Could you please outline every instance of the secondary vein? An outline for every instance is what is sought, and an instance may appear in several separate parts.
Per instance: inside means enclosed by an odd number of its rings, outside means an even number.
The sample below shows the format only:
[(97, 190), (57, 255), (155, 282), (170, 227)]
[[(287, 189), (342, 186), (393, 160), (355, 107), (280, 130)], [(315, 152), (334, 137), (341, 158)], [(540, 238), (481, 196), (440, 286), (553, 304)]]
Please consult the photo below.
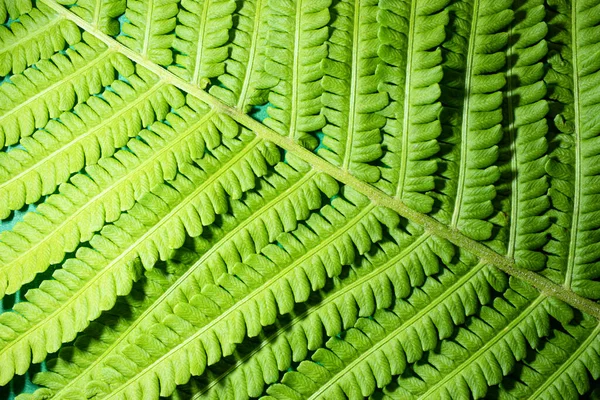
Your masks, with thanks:
[(404, 187), (404, 178), (406, 174), (406, 168), (408, 161), (408, 154), (409, 136), (408, 132), (410, 124), (409, 123), (410, 107), (410, 93), (412, 62), (412, 56), (415, 33), (416, 7), (417, 0), (411, 0), (411, 9), (409, 21), (408, 47), (407, 52), (406, 73), (403, 114), (402, 129), (401, 160), (400, 173), (398, 179), (398, 183), (396, 191), (396, 198), (402, 198)]
[(579, 104), (580, 100), (579, 87), (578, 64), (577, 29), (577, 23), (575, 14), (577, 10), (573, 9), (571, 17), (572, 21), (571, 43), (572, 49), (573, 79), (574, 83), (573, 94), (573, 99), (575, 119), (574, 129), (575, 165), (573, 209), (572, 221), (570, 229), (569, 251), (567, 259), (568, 263), (566, 268), (564, 286), (570, 290), (572, 282), (572, 277), (575, 266), (575, 262), (577, 246), (577, 228), (579, 224), (581, 187), (580, 177), (581, 173), (581, 150), (580, 142), (581, 138), (580, 131), (581, 124)]
[(359, 37), (360, 27), (360, 0), (355, 0), (355, 14), (353, 30), (352, 66), (351, 81), (347, 132), (346, 139), (346, 143), (343, 162), (342, 169), (347, 170), (351, 160), (354, 131), (355, 132), (354, 122), (356, 103), (356, 95), (359, 77), (358, 76), (359, 67), (358, 69), (358, 56), (360, 49), (360, 41)]
[(455, 206), (452, 217), (451, 226), (456, 228), (460, 215), (462, 203), (462, 198), (466, 179), (467, 165), (469, 122), (469, 108), (471, 96), (471, 82), (474, 59), (478, 14), (479, 0), (474, 0), (469, 45), (467, 56), (465, 79), (465, 93), (463, 109), (463, 114), (461, 130), (461, 141), (459, 170), (457, 190), (455, 202)]

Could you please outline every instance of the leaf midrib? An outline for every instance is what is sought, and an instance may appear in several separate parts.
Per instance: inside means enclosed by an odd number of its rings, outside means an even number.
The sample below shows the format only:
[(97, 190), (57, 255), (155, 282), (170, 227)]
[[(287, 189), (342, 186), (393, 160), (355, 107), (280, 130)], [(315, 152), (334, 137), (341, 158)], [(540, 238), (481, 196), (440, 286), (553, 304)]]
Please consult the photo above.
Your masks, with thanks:
[(458, 181), (455, 201), (455, 205), (451, 221), (451, 227), (456, 228), (459, 221), (462, 205), (462, 199), (465, 187), (467, 167), (468, 142), (469, 132), (470, 102), (471, 104), (471, 83), (473, 71), (475, 42), (477, 35), (477, 25), (479, 13), (479, 0), (474, 0), (473, 5), (473, 12), (471, 24), (471, 29), (469, 35), (469, 48), (467, 54), (465, 77), (465, 87), (463, 107), (463, 117), (461, 123), (460, 163), (459, 164)]
[(296, 139), (296, 132), (298, 104), (299, 76), (298, 77), (300, 51), (299, 47), (300, 43), (300, 32), (301, 34), (300, 24), (302, 16), (302, 0), (296, 0), (296, 7), (295, 24), (294, 39), (293, 61), (292, 70), (292, 93), (290, 119), (290, 127), (288, 135), (291, 139)]
[(196, 86), (189, 83), (156, 64), (145, 59), (124, 45), (96, 29), (86, 21), (57, 4), (54, 0), (39, 0), (74, 22), (80, 27), (137, 63), (142, 65), (159, 76), (165, 81), (195, 96), (231, 117), (239, 123), (254, 131), (257, 135), (296, 155), (315, 168), (331, 176), (361, 193), (377, 204), (392, 209), (403, 217), (420, 225), (433, 234), (446, 239), (458, 246), (464, 248), (480, 258), (484, 262), (492, 264), (507, 273), (523, 280), (547, 295), (560, 299), (574, 307), (600, 319), (600, 305), (569, 290), (536, 273), (527, 270), (517, 269), (514, 265), (514, 261), (494, 251), (490, 248), (467, 237), (458, 231), (443, 224), (431, 217), (413, 210), (397, 198), (393, 198), (371, 185), (359, 180), (351, 174), (336, 167), (290, 139), (282, 136), (238, 109), (230, 106)]
[(359, 70), (358, 65), (358, 55), (360, 47), (360, 40), (359, 36), (360, 30), (360, 0), (355, 0), (354, 22), (353, 26), (352, 53), (351, 81), (349, 107), (348, 123), (344, 157), (342, 167), (343, 170), (348, 170), (351, 160), (353, 142), (353, 138), (355, 131), (354, 122), (356, 103), (356, 94), (358, 86), (358, 74)]
[(99, 30), (98, 25), (99, 25), (100, 13), (102, 6), (102, 0), (96, 0), (94, 3), (94, 12), (92, 21), (92, 25)]
[(248, 58), (244, 80), (238, 101), (237, 108), (241, 110), (245, 109), (247, 91), (248, 91), (250, 85), (251, 79), (249, 78), (255, 70), (254, 66), (254, 62), (258, 45), (258, 40), (261, 20), (259, 16), (262, 10), (262, 0), (256, 0), (255, 7), (255, 12), (251, 45)]
[(571, 42), (572, 60), (573, 82), (573, 96), (574, 114), (575, 122), (574, 126), (575, 166), (573, 212), (570, 230), (569, 251), (567, 258), (568, 262), (565, 274), (565, 280), (564, 285), (567, 290), (571, 290), (572, 278), (573, 272), (575, 268), (575, 262), (577, 250), (577, 235), (580, 215), (581, 187), (581, 147), (580, 143), (581, 139), (580, 132), (581, 123), (580, 108), (578, 53), (576, 10), (576, 4), (574, 3), (571, 15), (572, 23)]
[(411, 92), (410, 88), (412, 65), (412, 57), (414, 49), (416, 17), (416, 0), (410, 1), (411, 7), (409, 19), (408, 47), (406, 54), (406, 74), (404, 96), (402, 129), (401, 134), (402, 135), (401, 142), (400, 167), (398, 181), (395, 196), (398, 199), (402, 198), (404, 189), (404, 182), (408, 160), (409, 133), (408, 132), (410, 125), (409, 120), (411, 108), (410, 97)]
[(200, 21), (200, 25), (198, 35), (198, 42), (196, 48), (196, 55), (194, 65), (194, 69), (192, 79), (192, 84), (199, 84), (198, 80), (200, 72), (201, 60), (204, 48), (203, 46), (205, 29), (208, 24), (207, 18), (209, 5), (211, 0), (205, 0), (202, 4), (202, 13)]
[[(518, 169), (518, 156), (516, 142), (516, 131), (513, 98), (513, 76), (507, 74), (507, 81), (508, 89), (507, 93), (508, 111), (508, 118), (509, 122), (508, 129), (511, 154), (511, 173), (512, 177), (511, 182), (511, 207), (510, 224), (508, 244), (508, 257), (513, 258), (516, 246), (517, 230), (517, 223), (519, 216), (519, 198), (518, 194), (519, 182), (519, 177), (517, 173)], [(508, 30), (508, 46), (506, 59), (507, 61), (507, 71), (512, 72), (513, 64), (512, 60), (516, 43), (513, 43), (514, 33), (514, 24), (512, 21)]]
[(148, 12), (146, 20), (146, 25), (142, 45), (142, 53), (141, 51), (142, 56), (149, 60), (148, 57), (148, 51), (153, 20), (154, 4), (154, 0), (143, 0), (148, 2), (147, 6), (148, 8)]

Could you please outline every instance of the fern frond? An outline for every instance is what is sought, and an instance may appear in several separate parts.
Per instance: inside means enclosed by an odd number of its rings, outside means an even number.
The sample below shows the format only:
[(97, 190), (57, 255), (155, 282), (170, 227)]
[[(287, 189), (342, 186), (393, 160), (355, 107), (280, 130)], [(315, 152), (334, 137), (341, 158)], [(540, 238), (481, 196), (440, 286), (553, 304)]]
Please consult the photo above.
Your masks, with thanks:
[(32, 8), (32, 4), (31, 0), (0, 0), (0, 20), (3, 24), (9, 17), (12, 20), (16, 20), (22, 15), (30, 12)]
[(600, 298), (597, 293), (599, 272), (597, 265), (597, 242), (595, 238), (596, 224), (589, 217), (596, 214), (594, 177), (595, 153), (593, 143), (599, 132), (594, 110), (599, 106), (595, 96), (595, 87), (598, 83), (598, 63), (590, 52), (599, 45), (594, 34), (600, 24), (596, 14), (598, 3), (592, 2), (570, 6), (561, 2), (551, 1), (549, 13), (551, 17), (549, 24), (553, 35), (549, 42), (554, 52), (550, 60), (551, 67), (545, 78), (551, 91), (552, 109), (556, 113), (551, 128), (553, 148), (545, 167), (551, 178), (549, 194), (553, 208), (548, 214), (553, 223), (549, 230), (552, 239), (544, 248), (549, 254), (545, 272), (549, 274), (557, 281), (581, 295), (595, 299)]
[(212, 150), (221, 143), (214, 125), (222, 124), (226, 117), (209, 112), (207, 106), (188, 95), (187, 105), (192, 107), (178, 109), (178, 114), (168, 113), (164, 119), (166, 123), (156, 122), (137, 134), (143, 140), (131, 139), (127, 145), (127, 150), (120, 150), (113, 157), (100, 159), (98, 164), (87, 167), (85, 173), (73, 176), (70, 183), (61, 185), (59, 194), (53, 195), (37, 208), (36, 212), (26, 215), (23, 222), (17, 224), (12, 231), (0, 233), (0, 292), (14, 293), (22, 284), (29, 282), (38, 273), (45, 271), (48, 266), (62, 261), (65, 253), (74, 251), (81, 242), (87, 241), (108, 222), (115, 222), (123, 211), (127, 211), (151, 188), (175, 177), (178, 169), (202, 157), (205, 147)]
[[(307, 371), (314, 368), (313, 363), (325, 366), (316, 385), (320, 389), (307, 393), (299, 392), (303, 396), (314, 398), (329, 398), (339, 396), (344, 393), (351, 398), (359, 393), (363, 396), (369, 396), (378, 387), (383, 387), (392, 381), (392, 377), (401, 374), (407, 366), (420, 360), (427, 351), (436, 348), (438, 341), (452, 336), (456, 325), (463, 324), (467, 316), (476, 312), (481, 304), (488, 304), (492, 298), (487, 276), (489, 272), (480, 264), (465, 274), (465, 265), (458, 267), (459, 274), (449, 273), (446, 278), (453, 282), (446, 292), (443, 284), (433, 279), (428, 279), (420, 290), (416, 290), (407, 298), (396, 303), (390, 311), (380, 310), (368, 319), (360, 318), (355, 325), (340, 335), (331, 338), (324, 347), (314, 352), (310, 361), (303, 362)], [(286, 375), (296, 375), (289, 371), (283, 378), (280, 384), (271, 385), (265, 392), (273, 396), (281, 390), (286, 391)], [(482, 292), (475, 292), (474, 288), (487, 287), (488, 291), (487, 296), (477, 297)], [(298, 387), (288, 387), (298, 392)], [(492, 276), (491, 281), (498, 287)], [(289, 376), (290, 382), (296, 380)]]
[(502, 118), (502, 90), (506, 83), (506, 78), (503, 71), (506, 61), (506, 55), (503, 50), (508, 40), (507, 27), (513, 19), (513, 12), (510, 8), (511, 0), (499, 2), (484, 0), (475, 2), (472, 17), (472, 38), (467, 62), (465, 103), (463, 112), (461, 148), (461, 158), (458, 190), (452, 224), (462, 231), (467, 236), (477, 240), (486, 240), (492, 237), (493, 223), (487, 220), (494, 214), (494, 206), (492, 202), (496, 196), (495, 182), (500, 178), (500, 171), (496, 163), (499, 155), (498, 144), (503, 137)]
[(525, 398), (534, 399), (550, 399), (558, 397), (569, 398), (578, 398), (590, 390), (590, 383), (589, 376), (597, 380), (600, 372), (598, 368), (599, 332), (597, 321), (584, 314), (577, 316), (568, 324), (552, 328), (552, 333), (544, 343), (536, 349), (528, 351), (528, 355), (520, 369), (514, 369), (519, 373), (518, 378), (513, 374), (508, 376), (498, 387), (492, 389), (491, 396), (496, 396), (508, 399)]
[(253, 105), (262, 105), (268, 101), (260, 97), (260, 92), (256, 86), (257, 76), (257, 71), (261, 69), (264, 59), (264, 47), (266, 42), (268, 14), (267, 0), (249, 0), (237, 5), (239, 9), (232, 15), (234, 25), (232, 34), (233, 38), (229, 44), (230, 54), (225, 63), (225, 72), (218, 76), (219, 85), (212, 85), (208, 92), (220, 99), (225, 103), (249, 111), (249, 107)]
[(546, 231), (550, 226), (550, 219), (545, 213), (550, 207), (550, 200), (547, 194), (549, 186), (546, 169), (548, 145), (546, 138), (548, 127), (546, 116), (549, 111), (546, 95), (543, 60), (549, 49), (544, 39), (549, 31), (544, 20), (545, 12), (543, 1), (521, 1), (513, 5), (515, 12), (515, 23), (509, 32), (512, 41), (508, 56), (511, 67), (508, 78), (508, 117), (510, 122), (508, 135), (514, 149), (513, 164), (513, 171), (522, 171), (513, 179), (512, 198), (511, 232), (509, 239), (509, 254), (514, 254), (518, 267), (534, 270), (543, 269), (546, 263), (546, 256), (539, 251), (547, 242)]
[[(23, 149), (14, 149), (0, 156), (1, 177), (3, 181), (0, 185), (0, 198), (6, 206), (0, 210), (0, 217), (5, 218), (11, 210), (19, 209), (25, 204), (35, 203), (43, 196), (53, 193), (58, 185), (67, 181), (70, 175), (98, 162), (101, 158), (111, 156), (131, 138), (137, 136), (140, 130), (154, 121), (165, 119), (171, 107), (178, 108), (184, 104), (184, 96), (172, 86), (163, 86), (144, 70), (140, 70), (134, 76), (131, 69), (128, 78), (129, 83), (114, 79), (100, 96), (90, 97), (87, 102), (76, 106), (73, 112), (61, 114), (59, 120), (50, 120), (44, 128), (31, 136), (21, 140)], [(121, 69), (134, 68), (127, 59), (117, 58), (110, 62), (120, 67), (119, 61), (127, 60)]]
[(0, 223), (0, 306), (0, 386), (0, 397), (34, 372), (39, 389), (23, 399), (58, 398), (284, 399), (575, 398), (596, 397), (600, 380), (600, 305), (598, 161), (600, 62), (600, 0), (0, 0)]
[[(101, 53), (106, 55), (106, 46), (90, 35), (84, 33), (81, 41), (66, 50), (65, 54), (57, 53), (45, 60), (38, 61), (35, 65), (16, 75), (11, 76), (0, 87), (0, 143), (2, 147), (15, 144), (23, 137), (29, 136), (38, 129), (45, 127), (51, 119), (58, 118), (64, 111), (70, 111), (76, 105), (87, 101), (90, 97), (101, 92), (116, 79), (115, 73), (111, 66), (111, 58), (102, 57)], [(127, 76), (132, 74), (123, 68), (122, 72)]]
[(572, 219), (569, 246), (569, 256), (564, 285), (582, 296), (596, 300), (600, 299), (600, 242), (597, 237), (600, 221), (597, 217), (600, 213), (598, 174), (597, 168), (600, 153), (595, 144), (600, 133), (600, 101), (598, 97), (600, 82), (600, 37), (597, 33), (600, 28), (600, 1), (589, 1), (574, 4), (572, 15), (572, 31), (575, 36), (572, 46), (573, 53), (575, 120), (575, 175)]
[(438, 351), (429, 353), (422, 363), (415, 365), (412, 370), (398, 378), (397, 383), (382, 391), (390, 398), (441, 398), (448, 396), (475, 398), (483, 398), (489, 386), (498, 384), (504, 375), (512, 370), (516, 361), (523, 359), (528, 345), (535, 346), (541, 336), (547, 335), (549, 327), (548, 314), (540, 304), (544, 301), (544, 297), (536, 297), (536, 291), (512, 281), (510, 288), (501, 298), (497, 298), (490, 307), (483, 307), (478, 315), (469, 318), (468, 322), (450, 339), (441, 343)]
[(194, 84), (206, 87), (209, 83), (209, 79), (217, 77), (225, 72), (225, 61), (229, 55), (229, 50), (226, 45), (229, 40), (230, 32), (233, 25), (232, 15), (236, 8), (235, 0), (205, 0), (200, 2), (188, 1), (182, 3), (183, 8), (178, 12), (177, 19), (180, 23), (175, 30), (175, 38), (172, 46), (177, 53), (175, 57), (175, 65), (169, 66), (169, 70)]
[(26, 14), (19, 17), (19, 21), (11, 24), (9, 28), (2, 25), (0, 29), (0, 76), (5, 76), (19, 74), (41, 60), (46, 60), (58, 52), (81, 41), (81, 33), (77, 25), (71, 21), (59, 18), (45, 5), (41, 4)]
[(573, 139), (575, 130), (574, 92), (573, 70), (571, 60), (571, 36), (565, 29), (571, 26), (570, 9), (567, 4), (559, 2), (549, 2), (549, 6), (546, 11), (546, 18), (549, 31), (547, 43), (551, 55), (548, 59), (547, 71), (544, 78), (547, 86), (550, 109), (553, 117), (549, 124), (548, 140), (550, 148), (546, 169), (550, 179), (550, 187), (548, 191), (551, 201), (551, 208), (547, 214), (552, 219), (552, 226), (548, 229), (549, 241), (544, 247), (544, 251), (547, 255), (546, 269), (541, 272), (550, 276), (556, 283), (564, 282), (569, 258), (570, 231), (572, 222), (571, 210), (573, 209), (575, 172), (574, 157), (574, 143)]
[(378, 160), (382, 154), (381, 145), (381, 129), (385, 124), (386, 118), (378, 113), (388, 105), (388, 93), (379, 91), (380, 80), (376, 73), (381, 61), (378, 56), (378, 44), (377, 1), (359, 2), (338, 2), (332, 7), (333, 21), (331, 25), (333, 29), (328, 42), (328, 56), (322, 63), (324, 76), (322, 83), (324, 93), (322, 97), (323, 113), (328, 123), (323, 129), (323, 147), (317, 152), (320, 156), (350, 172), (358, 178), (368, 182), (376, 182), (380, 177), (379, 169), (369, 163)]
[(58, 3), (68, 7), (70, 11), (87, 21), (102, 32), (112, 36), (118, 35), (120, 28), (118, 18), (125, 12), (126, 0), (58, 0)]
[(380, 168), (381, 178), (376, 184), (386, 193), (391, 195), (395, 194), (401, 163), (399, 155), (401, 149), (400, 134), (403, 116), (402, 109), (406, 90), (407, 78), (406, 74), (409, 52), (409, 41), (411, 6), (410, 2), (401, 2), (386, 0), (380, 2), (379, 9), (377, 15), (377, 21), (380, 26), (377, 36), (379, 43), (378, 54), (380, 61), (377, 67), (377, 74), (381, 81), (378, 86), (383, 87), (389, 98), (389, 105), (380, 112), (387, 120), (381, 131), (382, 135), (381, 145), (384, 150), (381, 160), (385, 167)]
[(93, 363), (98, 355), (105, 351), (130, 327), (137, 317), (144, 313), (163, 292), (167, 290), (172, 283), (183, 274), (198, 257), (196, 253), (183, 247), (172, 259), (158, 265), (154, 269), (145, 271), (143, 277), (133, 285), (131, 293), (127, 296), (118, 298), (114, 307), (106, 311), (77, 337), (72, 346), (64, 347), (53, 357), (46, 361), (47, 371), (35, 375), (35, 383), (42, 387), (31, 395), (21, 394), (18, 399), (37, 399), (52, 396), (60, 389), (71, 384), (74, 379)]
[[(497, 385), (501, 380), (504, 373), (512, 368), (512, 360), (519, 361), (525, 357), (527, 345), (535, 347), (541, 338), (548, 335), (550, 322), (548, 314), (537, 305), (542, 301), (539, 297), (517, 315), (505, 314), (501, 316), (488, 314), (482, 323), (474, 323), (469, 327), (470, 333), (457, 338), (453, 354), (443, 361), (430, 357), (429, 362), (438, 369), (439, 373), (424, 371), (419, 375), (429, 386), (429, 390), (417, 397), (421, 399), (442, 397), (454, 392), (459, 396), (466, 396), (474, 398), (485, 398), (489, 386)], [(498, 332), (496, 336), (489, 337), (492, 329)], [(445, 361), (448, 365), (440, 366)]]
[(437, 139), (441, 149), (436, 155), (438, 167), (433, 177), (435, 185), (434, 189), (427, 194), (435, 200), (431, 215), (440, 221), (446, 224), (451, 222), (454, 209), (454, 203), (458, 190), (460, 167), (462, 127), (466, 77), (467, 61), (469, 49), (469, 43), (472, 38), (472, 22), (473, 4), (469, 2), (453, 2), (447, 8), (451, 17), (446, 28), (446, 38), (441, 47), (443, 77), (439, 83), (441, 91), (440, 100), (442, 107), (440, 115), (441, 132)]
[[(260, 106), (268, 103), (268, 99), (269, 89), (277, 84), (277, 79), (265, 72), (265, 65), (267, 46), (267, 40), (269, 28), (268, 22), (270, 9), (268, 6), (268, 0), (261, 0), (259, 5), (257, 1), (254, 19), (255, 21), (255, 27), (253, 31), (253, 36), (252, 49), (249, 55), (247, 66), (249, 70), (246, 74), (244, 82), (240, 92), (237, 107), (241, 110), (248, 112), (252, 109), (252, 106)], [(225, 100), (227, 98), (218, 87), (212, 87), (210, 92), (217, 97)], [(241, 76), (236, 69), (230, 72), (230, 68), (226, 68), (226, 74), (235, 74), (241, 81)], [(221, 81), (225, 83), (231, 78), (222, 75)], [(238, 42), (234, 40), (232, 45), (235, 46)], [(237, 84), (234, 84), (230, 87), (235, 88)], [(257, 22), (259, 25), (258, 30), (256, 27)]]
[(116, 38), (120, 42), (139, 53), (143, 57), (159, 65), (167, 66), (173, 62), (173, 54), (171, 48), (175, 37), (171, 32), (175, 29), (178, 10), (177, 0), (131, 0), (126, 2), (124, 16), (126, 20)]
[(504, 384), (504, 377), (514, 371), (518, 371), (523, 364), (528, 362), (526, 358), (529, 349), (541, 347), (551, 330), (552, 319), (567, 323), (572, 316), (572, 311), (568, 306), (544, 297), (535, 297), (535, 292), (521, 284), (513, 281), (503, 304), (495, 302), (493, 308), (468, 325), (451, 341), (441, 346), (447, 355), (430, 353), (427, 363), (410, 374), (399, 379), (395, 388), (385, 392), (392, 398), (439, 398), (452, 394), (459, 397), (484, 398), (495, 395), (488, 393), (488, 388), (496, 394), (495, 385)]
[[(284, 372), (293, 367), (291, 363), (303, 361), (309, 352), (317, 350), (330, 337), (338, 335), (356, 324), (357, 318), (370, 316), (378, 310), (390, 307), (394, 298), (406, 298), (411, 290), (424, 283), (424, 276), (433, 274), (436, 269), (434, 264), (414, 265), (413, 260), (421, 258), (436, 262), (436, 256), (431, 257), (430, 249), (437, 248), (444, 249), (443, 257), (447, 260), (452, 257), (453, 247), (447, 248), (425, 234), (416, 238), (405, 233), (394, 235), (402, 247), (393, 242), (380, 242), (376, 253), (370, 252), (360, 265), (352, 266), (348, 277), (333, 283), (334, 287), (326, 292), (310, 297), (305, 306), (291, 314), (287, 323), (276, 324), (270, 335), (260, 338), (261, 342), (248, 347), (244, 355), (238, 348), (237, 362), (219, 375), (210, 372), (194, 382), (190, 387), (181, 389), (181, 394), (185, 393), (196, 397), (217, 398), (221, 395), (236, 397), (258, 397), (263, 391), (263, 385), (277, 382), (279, 375), (279, 371)], [(419, 270), (420, 266), (427, 270)]]
[(321, 111), (321, 97), (322, 89), (320, 83), (323, 73), (320, 62), (327, 54), (328, 21), (330, 21), (330, 13), (328, 8), (331, 4), (331, 0), (284, 0), (268, 0), (269, 13), (265, 69), (260, 87), (272, 87), (267, 98), (272, 106), (267, 109), (269, 117), (262, 122), (282, 135), (291, 137), (303, 146), (313, 149), (318, 145), (317, 138), (312, 133), (321, 130), (325, 124), (325, 119)]
[(441, 46), (446, 37), (445, 28), (449, 21), (447, 8), (449, 0), (418, 2), (412, 5), (410, 18), (413, 23), (408, 34), (407, 67), (402, 120), (400, 132), (401, 137), (399, 145), (400, 158), (397, 162), (399, 170), (395, 194), (407, 204), (420, 212), (431, 212), (433, 208), (433, 198), (425, 194), (435, 188), (433, 175), (438, 168), (435, 156), (441, 149), (437, 139), (441, 133), (441, 126), (439, 116), (441, 109), (440, 97), (441, 93), (439, 85), (443, 75), (441, 66), (442, 60)]

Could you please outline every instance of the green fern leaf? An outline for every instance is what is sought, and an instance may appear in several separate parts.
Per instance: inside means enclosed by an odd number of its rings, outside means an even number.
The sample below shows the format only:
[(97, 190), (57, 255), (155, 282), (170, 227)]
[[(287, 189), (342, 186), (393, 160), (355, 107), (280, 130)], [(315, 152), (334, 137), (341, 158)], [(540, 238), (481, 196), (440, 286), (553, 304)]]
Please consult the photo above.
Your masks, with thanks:
[[(0, 386), (0, 398), (41, 399), (351, 399), (563, 399), (596, 398), (600, 379), (600, 267), (598, 138), (600, 134), (600, 0), (0, 0)], [(23, 391), (16, 375), (27, 375)]]

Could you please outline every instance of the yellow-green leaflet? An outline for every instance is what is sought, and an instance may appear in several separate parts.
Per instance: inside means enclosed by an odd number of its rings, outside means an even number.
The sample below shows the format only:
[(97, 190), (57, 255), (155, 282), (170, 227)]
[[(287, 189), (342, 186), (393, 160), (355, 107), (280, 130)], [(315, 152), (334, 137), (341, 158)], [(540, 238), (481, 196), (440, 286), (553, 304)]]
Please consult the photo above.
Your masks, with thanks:
[(600, 0), (0, 0), (0, 399), (154, 399), (265, 400), (596, 399), (600, 393)]

